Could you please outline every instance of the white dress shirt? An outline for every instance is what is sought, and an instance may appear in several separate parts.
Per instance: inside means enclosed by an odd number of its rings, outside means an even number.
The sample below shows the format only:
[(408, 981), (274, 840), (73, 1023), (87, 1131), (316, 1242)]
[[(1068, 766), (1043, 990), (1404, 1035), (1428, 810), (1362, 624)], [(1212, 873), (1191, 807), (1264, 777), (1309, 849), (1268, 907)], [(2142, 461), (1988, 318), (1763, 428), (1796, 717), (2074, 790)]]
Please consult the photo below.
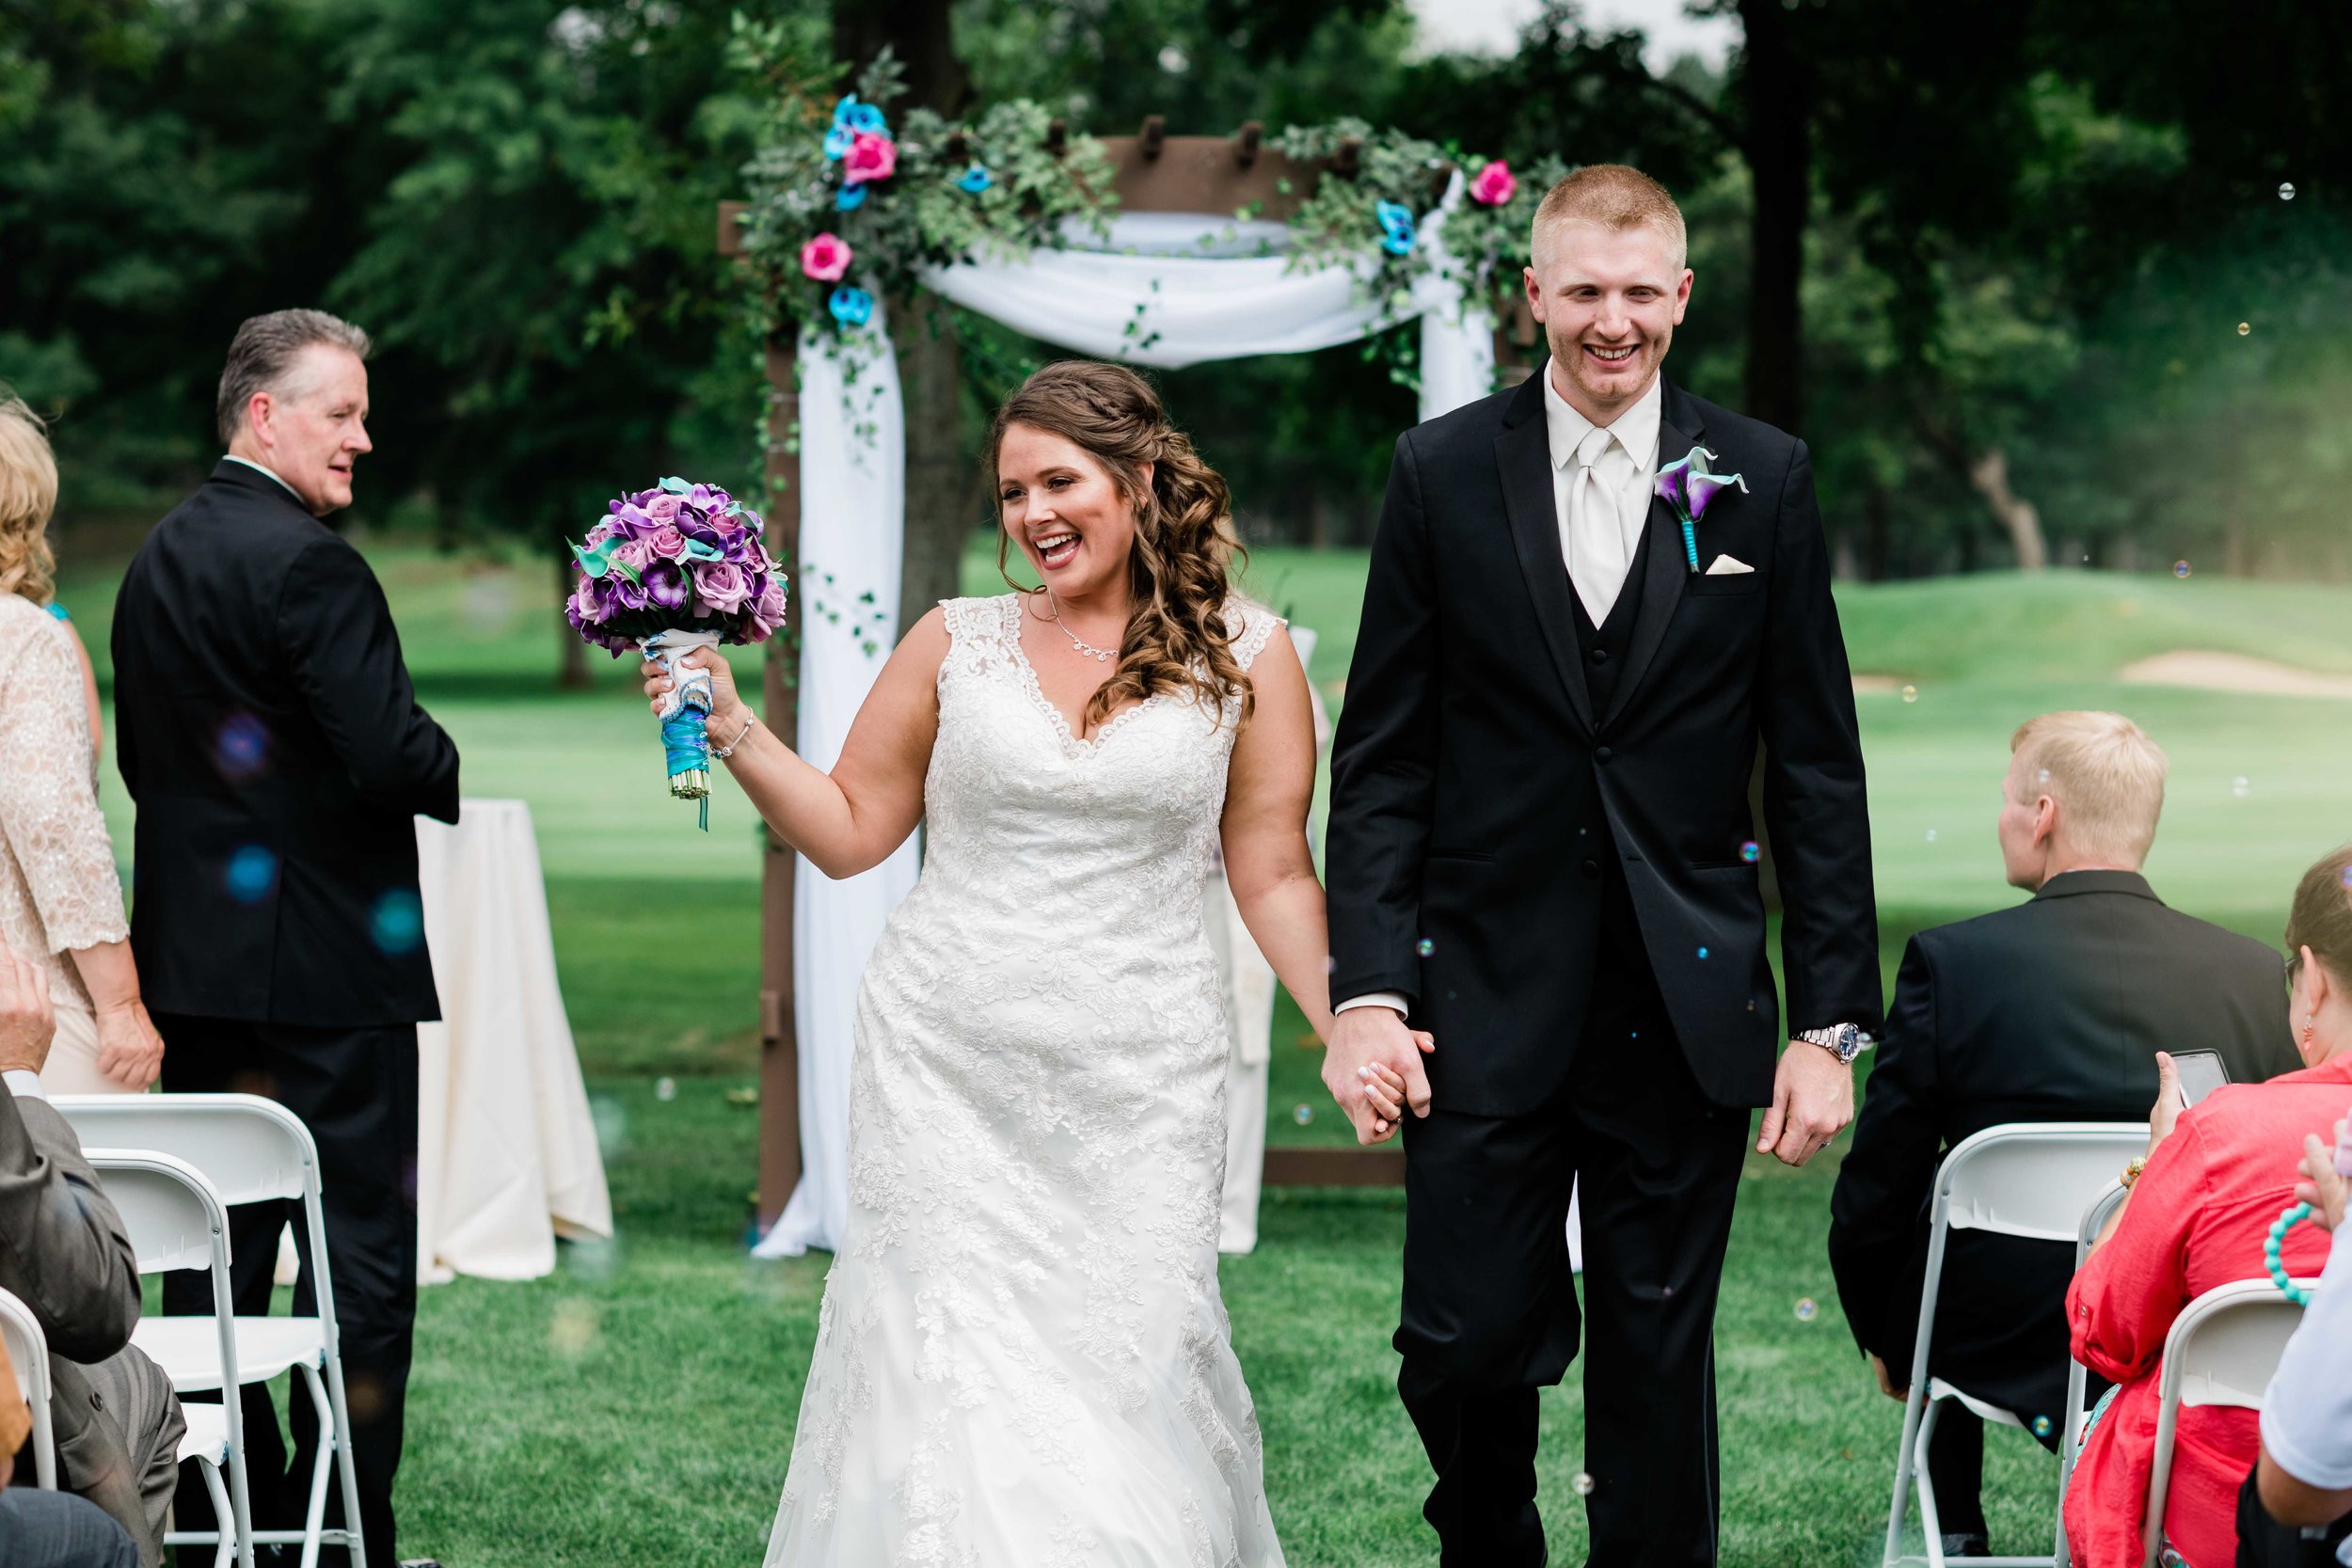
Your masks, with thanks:
[(226, 461), (239, 463), (267, 476), (285, 489), (289, 495), (300, 502), (301, 497), (292, 486), (272, 469), (249, 459), (229, 453), (224, 455)]
[[(1575, 486), (1581, 477), (1578, 455), (1580, 446), (1596, 426), (1564, 399), (1555, 381), (1556, 361), (1548, 366), (1544, 375), (1544, 402), (1553, 484), (1556, 526), (1572, 583), (1591, 613), (1595, 602), (1602, 605), (1594, 622), (1602, 622), (1621, 589), (1647, 522), (1649, 496), (1659, 468), (1660, 432), (1662, 415), (1662, 377), (1654, 374), (1647, 389), (1608, 427), (1615, 437), (1595, 467), (1613, 501), (1625, 547), (1613, 568), (1596, 578), (1591, 562), (1581, 578), (1570, 537)], [(1395, 992), (1374, 992), (1351, 998), (1336, 1006), (1334, 1014), (1360, 1006), (1380, 1006), (1406, 1014), (1406, 998)]]

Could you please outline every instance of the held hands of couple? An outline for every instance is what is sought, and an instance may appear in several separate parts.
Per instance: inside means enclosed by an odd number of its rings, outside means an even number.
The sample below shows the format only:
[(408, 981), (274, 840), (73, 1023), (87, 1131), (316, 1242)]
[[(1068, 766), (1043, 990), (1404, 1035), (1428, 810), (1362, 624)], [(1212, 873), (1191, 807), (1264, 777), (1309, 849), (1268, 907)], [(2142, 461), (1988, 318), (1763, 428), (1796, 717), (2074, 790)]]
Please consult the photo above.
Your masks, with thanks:
[(1327, 1088), (1354, 1125), (1360, 1145), (1381, 1144), (1395, 1135), (1407, 1107), (1414, 1116), (1427, 1116), (1432, 1093), (1420, 1057), (1436, 1050), (1431, 1034), (1408, 1029), (1400, 1014), (1387, 1006), (1354, 1007), (1335, 1016), (1322, 1074)]
[(1853, 1119), (1854, 1099), (1851, 1069), (1833, 1053), (1806, 1040), (1791, 1040), (1780, 1054), (1775, 1073), (1773, 1098), (1761, 1121), (1756, 1152), (1771, 1152), (1789, 1166), (1803, 1166)]
[(156, 1081), (166, 1047), (140, 998), (134, 997), (122, 1004), (99, 1008), (96, 1017), (99, 1048), (98, 1066), (100, 1073), (127, 1089), (142, 1092)]

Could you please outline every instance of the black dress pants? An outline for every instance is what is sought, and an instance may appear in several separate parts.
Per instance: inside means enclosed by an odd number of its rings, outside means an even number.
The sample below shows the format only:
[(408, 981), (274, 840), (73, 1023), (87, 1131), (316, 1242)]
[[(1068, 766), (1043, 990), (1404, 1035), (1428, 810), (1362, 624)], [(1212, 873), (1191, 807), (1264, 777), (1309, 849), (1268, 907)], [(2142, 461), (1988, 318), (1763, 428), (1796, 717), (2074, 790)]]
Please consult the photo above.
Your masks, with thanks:
[[(158, 1014), (154, 1019), (167, 1045), (161, 1082), (167, 1092), (250, 1092), (278, 1101), (305, 1120), (319, 1149), (325, 1221), (364, 1539), (371, 1568), (396, 1565), (391, 1494), (401, 1453), (416, 1301), (418, 1055), (414, 1024), (336, 1030)], [(290, 1401), (294, 1452), (287, 1456), (265, 1387), (247, 1387), (243, 1397), (255, 1528), (299, 1528), (307, 1506), (319, 1433), (310, 1400), (297, 1373)], [(268, 1312), (281, 1226), (292, 1222), (304, 1260), (293, 1307), (299, 1316), (315, 1312), (309, 1239), (298, 1203), (273, 1201), (238, 1207), (230, 1212), (235, 1311), (244, 1316)], [(166, 1314), (209, 1314), (210, 1284), (196, 1273), (167, 1275), (163, 1302)], [(209, 1528), (213, 1512), (200, 1481), (184, 1466), (175, 1506), (183, 1528)], [(342, 1522), (340, 1479), (330, 1481), (327, 1521)], [(343, 1554), (330, 1549), (321, 1560), (341, 1561)]]
[[(1427, 1118), (1406, 1118), (1407, 1208), (1399, 1389), (1438, 1477), (1423, 1513), (1440, 1538), (1442, 1568), (1537, 1568), (1547, 1558), (1535, 1503), (1538, 1388), (1560, 1382), (1584, 1334), (1587, 1497), (1592, 1568), (1713, 1564), (1719, 1499), (1711, 1326), (1750, 1117), (1744, 1109), (1714, 1106), (1699, 1090), (1665, 1014), (1625, 899), (1605, 917), (1596, 991), (1566, 1085), (1557, 1101), (1505, 1118), (1462, 1115), (1438, 1105)], [(1564, 1235), (1572, 1184), (1581, 1196), (1584, 1300), (1581, 1310)]]

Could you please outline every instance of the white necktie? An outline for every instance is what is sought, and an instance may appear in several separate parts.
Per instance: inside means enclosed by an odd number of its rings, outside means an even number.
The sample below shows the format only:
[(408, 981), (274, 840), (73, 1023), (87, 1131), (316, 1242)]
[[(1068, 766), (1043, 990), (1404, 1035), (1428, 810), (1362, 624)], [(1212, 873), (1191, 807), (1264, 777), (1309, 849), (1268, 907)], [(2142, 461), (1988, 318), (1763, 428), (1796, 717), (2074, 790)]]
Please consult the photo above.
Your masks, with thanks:
[(1613, 483), (1616, 464), (1604, 461), (1613, 451), (1623, 451), (1610, 429), (1597, 427), (1588, 432), (1576, 450), (1578, 471), (1571, 480), (1568, 528), (1568, 566), (1572, 583), (1596, 627), (1603, 624), (1622, 589), (1630, 563)]

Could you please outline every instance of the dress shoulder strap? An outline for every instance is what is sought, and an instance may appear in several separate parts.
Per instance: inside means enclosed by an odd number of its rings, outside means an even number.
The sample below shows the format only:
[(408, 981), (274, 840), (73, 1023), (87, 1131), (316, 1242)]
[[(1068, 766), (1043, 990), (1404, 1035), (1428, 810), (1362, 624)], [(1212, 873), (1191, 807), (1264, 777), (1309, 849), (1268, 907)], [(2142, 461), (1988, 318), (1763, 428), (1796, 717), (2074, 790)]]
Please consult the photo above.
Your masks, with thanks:
[(1278, 630), (1287, 625), (1286, 621), (1263, 605), (1235, 594), (1229, 595), (1225, 608), (1229, 626), (1237, 618), (1241, 626), (1232, 644), (1232, 655), (1245, 672), (1248, 670)]

